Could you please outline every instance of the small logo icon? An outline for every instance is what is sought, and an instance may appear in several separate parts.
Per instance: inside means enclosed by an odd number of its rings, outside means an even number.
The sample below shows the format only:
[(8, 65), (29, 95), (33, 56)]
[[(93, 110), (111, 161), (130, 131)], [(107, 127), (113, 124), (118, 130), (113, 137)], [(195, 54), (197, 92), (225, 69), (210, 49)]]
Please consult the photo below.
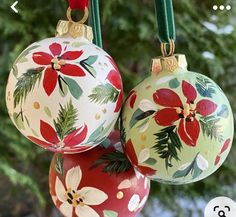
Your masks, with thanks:
[(236, 203), (231, 199), (227, 197), (218, 197), (216, 198), (215, 198), (208, 203), (205, 209), (204, 216), (205, 217), (235, 217), (236, 215)]
[(18, 1), (16, 1), (11, 5), (11, 9), (16, 13), (18, 13), (18, 10), (16, 8), (17, 3), (18, 5)]
[(217, 6), (219, 5), (213, 5), (213, 7), (212, 7), (214, 11), (221, 10), (221, 11), (225, 10), (229, 11), (233, 8), (232, 7), (231, 5), (225, 5), (227, 6), (221, 5)]

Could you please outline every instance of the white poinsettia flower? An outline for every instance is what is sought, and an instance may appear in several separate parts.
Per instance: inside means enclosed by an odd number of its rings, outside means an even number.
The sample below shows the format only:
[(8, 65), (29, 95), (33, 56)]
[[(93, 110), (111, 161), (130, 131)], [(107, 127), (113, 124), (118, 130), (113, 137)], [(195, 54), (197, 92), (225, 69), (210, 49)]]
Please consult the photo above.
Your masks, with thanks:
[(198, 167), (203, 171), (204, 171), (208, 169), (209, 165), (208, 161), (200, 154), (197, 156), (196, 162)]
[(138, 160), (139, 163), (143, 163), (144, 162), (150, 158), (150, 149), (148, 148), (146, 148), (142, 150), (139, 155)]
[(157, 80), (156, 85), (160, 85), (170, 81), (170, 80), (174, 78), (173, 76), (164, 76), (166, 77), (161, 77), (161, 78)]
[(71, 168), (67, 173), (66, 176), (66, 188), (61, 181), (57, 175), (56, 179), (55, 190), (58, 198), (62, 203), (60, 207), (60, 211), (62, 212), (64, 216), (68, 217), (72, 217), (73, 211), (75, 208), (75, 212), (78, 217), (99, 217), (98, 213), (93, 209), (90, 206), (102, 204), (104, 201), (108, 199), (108, 196), (102, 191), (96, 188), (90, 187), (83, 187), (82, 189), (78, 189), (82, 178), (82, 172), (79, 166)]
[(156, 104), (155, 104), (149, 100), (145, 99), (144, 99), (140, 102), (139, 106), (139, 110), (140, 109), (145, 112), (152, 110), (156, 111), (157, 109), (157, 108)]
[(140, 196), (136, 194), (134, 194), (129, 201), (128, 205), (128, 209), (130, 212), (134, 212), (138, 209), (140, 202)]

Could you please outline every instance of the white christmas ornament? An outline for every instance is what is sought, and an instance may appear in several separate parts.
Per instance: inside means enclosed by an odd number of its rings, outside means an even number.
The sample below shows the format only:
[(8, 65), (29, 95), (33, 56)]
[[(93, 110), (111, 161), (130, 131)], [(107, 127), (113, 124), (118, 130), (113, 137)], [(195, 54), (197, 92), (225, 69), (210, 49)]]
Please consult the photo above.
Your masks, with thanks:
[(24, 50), (16, 60), (10, 73), (6, 91), (6, 101), (9, 114), (13, 122), (22, 134), (35, 143), (47, 149), (55, 152), (76, 153), (88, 150), (97, 145), (107, 137), (112, 130), (118, 118), (122, 102), (122, 81), (117, 66), (111, 57), (103, 50), (92, 43), (93, 35), (91, 27), (71, 21), (59, 21), (56, 37), (50, 38), (34, 43)]

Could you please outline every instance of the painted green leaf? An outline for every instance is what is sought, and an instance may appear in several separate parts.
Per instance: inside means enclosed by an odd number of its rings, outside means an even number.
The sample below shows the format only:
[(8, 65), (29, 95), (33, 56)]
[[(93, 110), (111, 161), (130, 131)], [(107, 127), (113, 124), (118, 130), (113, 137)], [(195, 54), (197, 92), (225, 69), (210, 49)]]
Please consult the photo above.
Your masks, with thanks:
[(100, 145), (105, 148), (107, 148), (111, 145), (111, 141), (107, 138), (106, 139), (102, 141)]
[(77, 118), (77, 110), (72, 103), (71, 99), (64, 107), (61, 104), (59, 114), (56, 120), (54, 120), (54, 124), (57, 133), (60, 138), (60, 139), (64, 139), (64, 137), (72, 132), (76, 129), (75, 126), (75, 125)]
[(14, 121), (16, 125), (18, 128), (18, 129), (23, 130), (25, 130), (24, 121), (23, 116), (22, 118), (22, 113), (14, 113), (13, 116)]
[(198, 177), (202, 174), (203, 171), (198, 167), (196, 162), (195, 162), (193, 167), (192, 178), (194, 179)]
[(66, 77), (64, 77), (64, 79), (68, 86), (69, 90), (71, 94), (75, 99), (79, 99), (82, 96), (83, 92), (83, 91), (76, 81), (70, 78)]
[(165, 160), (166, 169), (169, 169), (167, 168), (172, 167), (172, 163), (171, 163), (173, 159), (177, 161), (179, 161), (180, 160), (178, 154), (178, 152), (180, 152), (182, 148), (182, 144), (178, 135), (177, 132), (176, 126), (171, 126), (163, 129), (159, 132), (153, 135), (157, 136), (156, 137), (156, 144), (152, 147), (156, 152), (159, 156), (161, 158)]
[(105, 210), (103, 211), (104, 217), (118, 217), (118, 213), (114, 211), (109, 210)]
[(63, 166), (64, 161), (62, 155), (61, 154), (57, 154), (55, 158), (55, 162), (54, 167), (57, 172), (61, 175), (63, 175), (64, 171)]
[(104, 122), (92, 133), (87, 142), (90, 143), (96, 141), (100, 138), (101, 135), (104, 130), (104, 126), (105, 122)]
[(218, 142), (222, 142), (224, 138), (223, 137), (222, 126), (218, 123), (220, 122), (220, 118), (217, 118), (217, 117), (213, 115), (214, 116), (201, 117), (199, 121), (200, 123), (203, 134), (205, 136), (209, 137), (210, 139), (214, 139), (220, 141)]
[(59, 88), (59, 92), (62, 97), (65, 97), (68, 93), (68, 86), (64, 79), (60, 76), (58, 78)]
[(16, 63), (31, 52), (33, 50), (41, 46), (39, 45), (34, 45), (32, 46), (31, 46), (23, 51), (18, 57), (16, 61)]
[(178, 79), (176, 78), (175, 78), (171, 80), (170, 79), (169, 84), (170, 88), (174, 89), (179, 87), (180, 85), (180, 83)]
[(196, 87), (199, 94), (204, 97), (208, 97), (212, 98), (212, 95), (215, 94), (216, 90), (215, 92), (215, 87), (213, 83), (210, 80), (200, 76), (198, 77), (197, 78)]
[(44, 109), (44, 110), (47, 115), (47, 116), (51, 118), (52, 116), (51, 112), (49, 108), (50, 107), (45, 106)]
[(88, 64), (86, 65), (91, 65), (95, 63), (97, 61), (98, 57), (99, 56), (95, 55), (93, 56), (89, 56), (85, 61), (84, 59), (84, 63)]
[(24, 101), (29, 93), (33, 90), (36, 85), (36, 84), (40, 82), (42, 76), (42, 72), (44, 69), (44, 67), (39, 67), (41, 68), (34, 69), (30, 69), (19, 78), (16, 85), (16, 89), (14, 91), (14, 96), (13, 94), (14, 100), (14, 107), (16, 107), (16, 106)]
[(174, 173), (173, 178), (175, 179), (185, 177), (188, 175), (191, 170), (190, 166), (185, 169), (183, 170), (178, 170)]
[(131, 116), (130, 124), (129, 124), (131, 128), (137, 123), (142, 120), (143, 120), (148, 117), (154, 114), (155, 112), (154, 110), (150, 110), (145, 112), (140, 109), (137, 109), (134, 113), (132, 117)]
[(153, 158), (148, 158), (150, 159), (147, 159), (144, 163), (149, 165), (152, 166), (156, 164), (157, 162), (157, 160)]
[(79, 47), (85, 45), (86, 45), (86, 43), (80, 42), (74, 42), (70, 45), (73, 47)]
[(109, 83), (105, 83), (97, 86), (93, 89), (91, 94), (87, 97), (89, 97), (91, 102), (94, 102), (100, 104), (108, 104), (106, 103), (111, 102), (115, 103), (116, 102), (118, 97), (119, 91), (110, 84)]
[(217, 114), (217, 116), (221, 117), (226, 118), (229, 116), (229, 111), (227, 105), (223, 104), (220, 108), (220, 110)]

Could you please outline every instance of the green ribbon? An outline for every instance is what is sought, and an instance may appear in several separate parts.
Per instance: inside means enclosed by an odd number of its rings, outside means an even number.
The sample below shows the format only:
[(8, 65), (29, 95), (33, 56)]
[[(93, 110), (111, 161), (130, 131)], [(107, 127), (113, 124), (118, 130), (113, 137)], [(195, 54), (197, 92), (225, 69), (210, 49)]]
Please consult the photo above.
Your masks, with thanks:
[(173, 7), (172, 0), (155, 0), (155, 5), (157, 20), (159, 32), (159, 37), (161, 42), (164, 43), (168, 43), (172, 40), (176, 40), (175, 24)]
[(93, 28), (94, 38), (94, 43), (98, 46), (102, 48), (103, 47), (102, 40), (101, 28), (100, 15), (99, 4), (99, 0), (90, 0), (90, 10), (89, 25)]

